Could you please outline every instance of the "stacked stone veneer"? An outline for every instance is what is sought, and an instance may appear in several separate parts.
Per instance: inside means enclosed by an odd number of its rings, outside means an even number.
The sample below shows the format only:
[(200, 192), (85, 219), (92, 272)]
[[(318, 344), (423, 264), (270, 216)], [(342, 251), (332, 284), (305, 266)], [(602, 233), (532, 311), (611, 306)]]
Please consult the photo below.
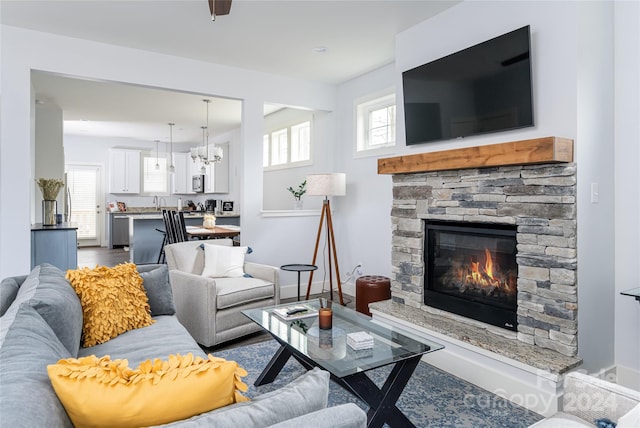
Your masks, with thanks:
[(392, 239), (392, 301), (427, 311), (432, 309), (424, 305), (424, 220), (441, 220), (516, 225), (518, 277), (518, 331), (514, 339), (571, 356), (577, 355), (577, 318), (576, 165), (572, 163), (453, 170), (425, 173), (397, 174), (393, 176)]

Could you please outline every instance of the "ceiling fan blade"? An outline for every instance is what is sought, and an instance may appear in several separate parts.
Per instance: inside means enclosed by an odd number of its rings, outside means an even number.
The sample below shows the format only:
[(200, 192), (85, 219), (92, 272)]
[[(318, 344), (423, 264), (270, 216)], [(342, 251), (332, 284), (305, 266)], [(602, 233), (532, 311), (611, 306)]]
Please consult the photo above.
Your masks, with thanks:
[(232, 0), (208, 0), (210, 10), (212, 19), (214, 21), (216, 16), (226, 15), (229, 14)]

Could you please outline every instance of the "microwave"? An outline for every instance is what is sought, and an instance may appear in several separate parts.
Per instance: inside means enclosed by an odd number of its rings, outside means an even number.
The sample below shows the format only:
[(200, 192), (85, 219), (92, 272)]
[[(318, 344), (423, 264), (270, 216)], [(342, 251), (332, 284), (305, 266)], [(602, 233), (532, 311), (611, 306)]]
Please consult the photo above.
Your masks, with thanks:
[(198, 193), (204, 193), (205, 181), (205, 176), (202, 174), (196, 174), (198, 175), (193, 175), (192, 180), (192, 191)]

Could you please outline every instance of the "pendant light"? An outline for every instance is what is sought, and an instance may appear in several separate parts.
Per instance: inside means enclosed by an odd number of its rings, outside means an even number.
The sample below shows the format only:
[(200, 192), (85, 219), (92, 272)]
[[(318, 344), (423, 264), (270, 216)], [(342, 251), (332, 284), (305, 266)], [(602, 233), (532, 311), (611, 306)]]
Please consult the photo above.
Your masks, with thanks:
[(201, 173), (204, 174), (206, 173), (206, 169), (205, 165), (208, 165), (209, 162), (205, 152), (206, 152), (205, 141), (205, 133), (207, 129), (207, 127), (206, 126), (202, 126), (203, 140), (203, 146), (200, 148), (199, 152), (199, 156), (203, 159), (203, 163), (201, 169)]
[(155, 140), (156, 146), (156, 159), (155, 170), (159, 170), (160, 169), (159, 160), (158, 148), (159, 140)]
[(212, 155), (210, 158), (209, 145), (209, 104), (212, 100), (206, 99), (201, 100), (206, 103), (206, 126), (202, 126), (203, 132), (203, 141), (202, 146), (196, 147), (192, 147), (190, 150), (190, 155), (194, 163), (198, 158), (203, 163), (202, 172), (204, 173), (206, 170), (205, 166), (211, 163), (217, 163), (222, 161), (223, 157), (223, 153), (221, 147), (215, 147)]
[(173, 160), (172, 141), (172, 129), (175, 124), (176, 123), (168, 123), (168, 124), (170, 127), (170, 160), (169, 173), (174, 173), (175, 171), (175, 167), (173, 164)]

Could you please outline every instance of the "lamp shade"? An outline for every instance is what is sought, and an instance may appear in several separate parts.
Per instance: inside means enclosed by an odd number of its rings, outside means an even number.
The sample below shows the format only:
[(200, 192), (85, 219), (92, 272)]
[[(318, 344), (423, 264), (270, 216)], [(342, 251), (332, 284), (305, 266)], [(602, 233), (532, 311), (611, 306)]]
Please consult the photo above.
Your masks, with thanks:
[(326, 173), (322, 174), (311, 174), (306, 177), (307, 185), (307, 194), (313, 196), (344, 196), (346, 193), (346, 178), (344, 173)]

